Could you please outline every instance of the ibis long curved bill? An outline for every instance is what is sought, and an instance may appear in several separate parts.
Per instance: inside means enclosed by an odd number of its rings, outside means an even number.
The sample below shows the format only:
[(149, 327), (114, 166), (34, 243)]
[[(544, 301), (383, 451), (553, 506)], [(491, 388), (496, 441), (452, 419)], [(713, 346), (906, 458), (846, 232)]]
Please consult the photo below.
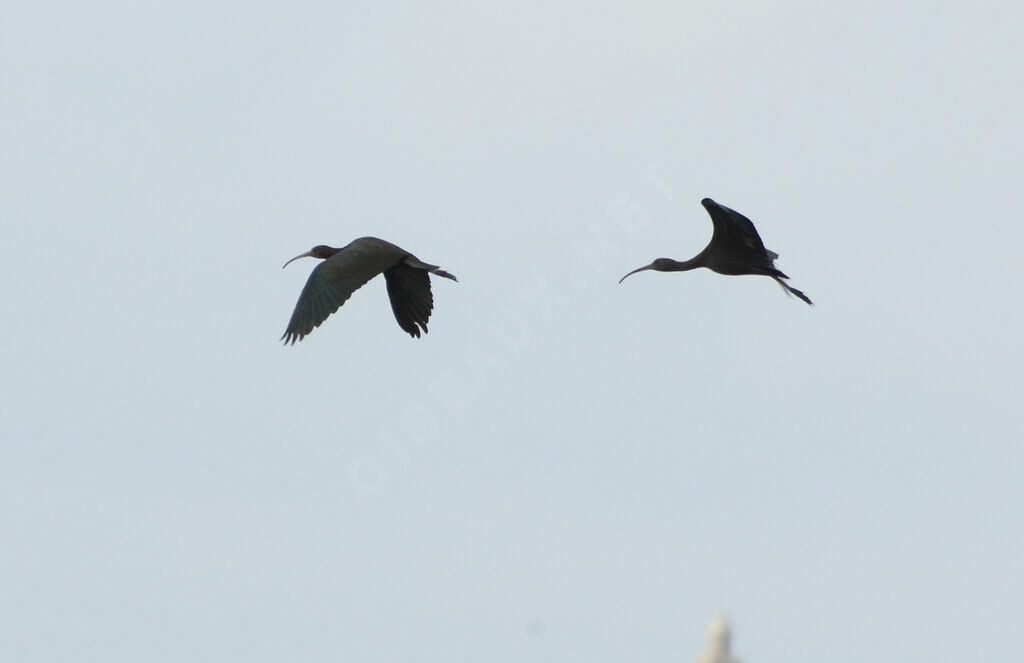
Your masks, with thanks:
[(315, 250), (311, 250), (303, 253), (291, 259), (285, 263), (282, 267), (283, 270), (287, 265), (296, 260), (301, 258), (308, 257), (315, 257)]
[(654, 264), (652, 263), (645, 266), (636, 269), (628, 273), (619, 280), (620, 285), (628, 276), (635, 274), (642, 271), (651, 270), (655, 269)]

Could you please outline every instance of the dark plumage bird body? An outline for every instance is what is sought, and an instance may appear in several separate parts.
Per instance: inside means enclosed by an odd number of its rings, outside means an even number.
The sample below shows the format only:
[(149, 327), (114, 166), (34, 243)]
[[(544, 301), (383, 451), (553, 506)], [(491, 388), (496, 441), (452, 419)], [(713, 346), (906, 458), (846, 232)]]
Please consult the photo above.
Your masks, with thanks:
[(384, 273), (388, 293), (394, 315), (400, 327), (415, 338), (427, 332), (427, 323), (433, 308), (433, 299), (430, 286), (429, 274), (457, 280), (454, 276), (435, 266), (420, 261), (412, 254), (394, 244), (375, 237), (361, 237), (339, 249), (323, 245), (319, 245), (285, 263), (304, 257), (314, 257), (323, 260), (311, 273), (301, 293), (287, 328), (282, 338), (287, 345), (301, 340), (333, 313), (358, 289), (378, 274)]
[(780, 256), (765, 247), (753, 223), (745, 216), (706, 197), (701, 202), (710, 215), (714, 229), (710, 243), (691, 260), (679, 261), (668, 258), (659, 258), (648, 265), (629, 272), (620, 281), (635, 273), (646, 270), (665, 271), (686, 271), (703, 267), (724, 275), (762, 275), (772, 278), (789, 293), (793, 294), (809, 305), (814, 305), (804, 293), (786, 283), (787, 275), (775, 267), (774, 261)]

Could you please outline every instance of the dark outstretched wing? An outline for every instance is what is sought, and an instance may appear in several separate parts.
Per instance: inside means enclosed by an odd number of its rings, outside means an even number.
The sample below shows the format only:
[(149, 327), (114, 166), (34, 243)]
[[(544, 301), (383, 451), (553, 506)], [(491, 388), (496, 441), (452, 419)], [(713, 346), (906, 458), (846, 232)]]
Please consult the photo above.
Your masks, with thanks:
[(419, 337), (421, 326), (423, 333), (427, 332), (427, 325), (433, 306), (433, 301), (428, 272), (423, 269), (412, 267), (402, 262), (384, 272), (390, 301), (395, 318), (401, 328), (414, 337)]
[(766, 249), (752, 221), (740, 213), (717, 203), (710, 199), (706, 198), (701, 201), (711, 218), (714, 228), (711, 243), (725, 249), (745, 253), (752, 253), (762, 256), (767, 254), (772, 261), (779, 256)]
[(789, 278), (786, 274), (776, 268), (773, 261), (779, 257), (774, 251), (767, 250), (751, 220), (743, 215), (706, 197), (701, 202), (710, 215), (714, 228), (713, 237), (707, 248), (715, 265), (714, 271), (726, 274), (757, 274), (769, 276), (789, 293), (794, 295), (809, 305), (814, 304), (805, 293), (787, 284), (784, 280)]
[(282, 338), (286, 344), (293, 344), (302, 339), (321, 324), (345, 302), (358, 289), (383, 270), (376, 261), (367, 258), (366, 254), (346, 249), (319, 264), (312, 272), (300, 295), (287, 328)]

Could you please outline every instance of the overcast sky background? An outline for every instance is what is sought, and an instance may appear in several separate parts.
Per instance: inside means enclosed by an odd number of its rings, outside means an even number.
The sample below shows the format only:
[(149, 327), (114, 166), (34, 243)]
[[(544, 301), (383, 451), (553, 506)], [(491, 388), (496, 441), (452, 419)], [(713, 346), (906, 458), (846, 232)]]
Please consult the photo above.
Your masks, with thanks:
[[(0, 659), (7, 661), (688, 661), (704, 650), (706, 624), (720, 610), (734, 620), (736, 653), (748, 662), (997, 660), (1020, 648), (1024, 572), (1021, 260), (1024, 170), (1021, 8), (1013, 2), (546, 2), (468, 3), (179, 2), (13, 3), (0, 16), (0, 216), (4, 342), (0, 463)], [(430, 334), (413, 341), (394, 324), (382, 280), (372, 281), (300, 345), (284, 348), (278, 341), (314, 260), (282, 263), (319, 242), (340, 246), (361, 235), (381, 236), (460, 277), (435, 281)], [(617, 286), (619, 276), (658, 257), (691, 258), (712, 235), (704, 195), (751, 216), (779, 265), (818, 305), (810, 309), (765, 278), (642, 273)]]

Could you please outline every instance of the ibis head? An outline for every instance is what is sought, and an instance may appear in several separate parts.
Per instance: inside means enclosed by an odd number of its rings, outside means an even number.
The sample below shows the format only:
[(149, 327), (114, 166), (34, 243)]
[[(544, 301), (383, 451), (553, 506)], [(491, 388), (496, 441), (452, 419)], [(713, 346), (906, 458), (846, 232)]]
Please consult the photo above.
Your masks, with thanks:
[(306, 257), (313, 257), (319, 259), (324, 260), (338, 253), (341, 249), (334, 248), (326, 245), (317, 245), (310, 250), (292, 258), (283, 265), (282, 269), (295, 260)]

